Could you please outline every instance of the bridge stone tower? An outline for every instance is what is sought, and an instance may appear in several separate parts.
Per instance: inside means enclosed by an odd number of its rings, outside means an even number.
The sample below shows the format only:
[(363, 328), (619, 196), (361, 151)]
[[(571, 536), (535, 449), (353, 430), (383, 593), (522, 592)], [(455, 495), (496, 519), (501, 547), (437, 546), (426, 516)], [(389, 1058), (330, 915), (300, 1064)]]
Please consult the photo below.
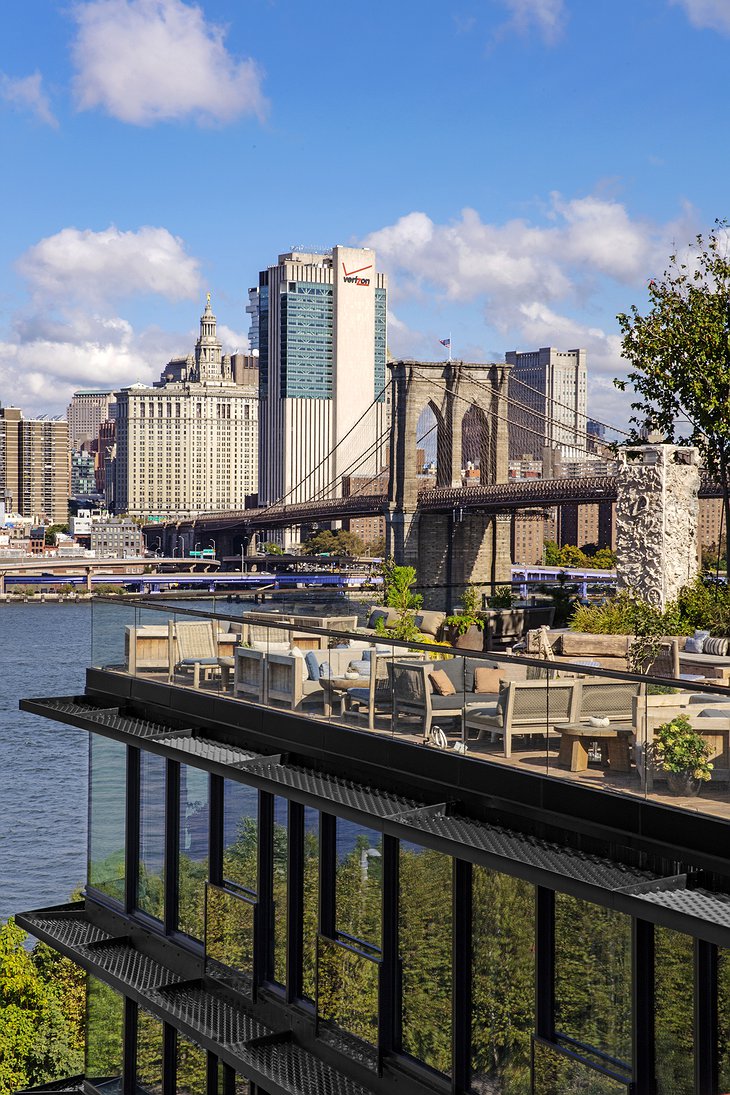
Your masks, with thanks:
[[(457, 361), (436, 363), (405, 360), (389, 364), (392, 376), (391, 452), (386, 550), (399, 564), (415, 566), (426, 605), (452, 610), (466, 584), (488, 585), (510, 582), (510, 517), (460, 510), (456, 499), (452, 508), (448, 507), (448, 490), (462, 487), (463, 420), (467, 411), (476, 440), (482, 484), (508, 481), (507, 386), (510, 366), (506, 364), (485, 364)], [(427, 405), (434, 412), (437, 432), (437, 488), (444, 490), (444, 508), (438, 512), (418, 511), (419, 472), (416, 450), (418, 419)]]

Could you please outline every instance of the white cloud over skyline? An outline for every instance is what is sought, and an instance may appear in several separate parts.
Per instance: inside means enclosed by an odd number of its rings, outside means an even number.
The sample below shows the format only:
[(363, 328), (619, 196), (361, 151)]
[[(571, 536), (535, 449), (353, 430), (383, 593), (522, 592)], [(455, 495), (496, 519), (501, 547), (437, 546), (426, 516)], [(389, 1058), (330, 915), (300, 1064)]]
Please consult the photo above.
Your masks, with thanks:
[(235, 59), (225, 47), (225, 28), (206, 22), (201, 7), (178, 0), (89, 0), (75, 5), (72, 10), (78, 32), (71, 48), (76, 71), (73, 86), (79, 110), (100, 108), (122, 122), (140, 126), (192, 118), (200, 124), (227, 124), (247, 114), (263, 118), (267, 105), (263, 94), (261, 70), (253, 58)]
[(37, 71), (27, 77), (12, 77), (0, 71), (0, 100), (11, 106), (15, 110), (31, 114), (39, 121), (54, 128), (58, 128), (58, 122), (51, 108), (50, 101), (43, 87), (43, 79), (41, 73)]
[[(119, 313), (119, 305), (131, 298), (157, 296), (173, 302), (198, 300), (203, 309), (202, 279), (198, 260), (186, 253), (184, 243), (163, 228), (146, 226), (125, 233), (114, 227), (98, 232), (68, 228), (37, 243), (22, 255), (16, 265), (26, 284), (30, 304), (10, 318), (10, 327), (0, 339), (0, 391), (28, 414), (63, 412), (74, 390), (90, 386), (112, 387), (155, 380), (170, 357), (191, 352), (195, 341), (195, 305), (191, 306), (191, 327), (185, 332), (164, 331), (156, 327), (137, 328)], [(227, 352), (248, 347), (246, 336), (221, 324), (219, 334)]]
[(533, 29), (537, 30), (547, 44), (554, 44), (561, 36), (567, 16), (564, 0), (498, 0), (510, 13), (509, 21), (501, 28), (501, 33), (512, 30), (525, 34)]
[(730, 35), (730, 3), (726, 0), (669, 0), (670, 4), (681, 7), (686, 13), (691, 24), (698, 29), (709, 29)]

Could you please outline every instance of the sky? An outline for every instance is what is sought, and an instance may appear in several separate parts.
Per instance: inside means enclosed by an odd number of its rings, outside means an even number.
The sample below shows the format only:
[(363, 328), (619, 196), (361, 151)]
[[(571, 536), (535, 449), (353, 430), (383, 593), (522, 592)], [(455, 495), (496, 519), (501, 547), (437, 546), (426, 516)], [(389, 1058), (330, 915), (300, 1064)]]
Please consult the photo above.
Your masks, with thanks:
[(588, 348), (590, 415), (619, 426), (627, 424), (629, 397), (616, 392), (611, 380), (625, 372), (616, 313), (647, 306), (647, 281), (662, 274), (670, 254), (729, 214), (727, 123), (730, 0), (374, 0), (360, 5), (324, 0), (25, 0), (3, 4), (0, 44), (0, 209), (0, 404), (20, 406), (27, 415), (63, 413), (73, 390), (153, 381), (171, 356), (191, 352), (208, 290), (226, 351), (248, 348), (247, 291), (263, 268), (292, 247), (373, 246), (390, 279), (388, 345), (393, 356), (437, 360), (444, 355), (438, 340), (451, 336), (455, 358), (502, 361), (506, 350)]

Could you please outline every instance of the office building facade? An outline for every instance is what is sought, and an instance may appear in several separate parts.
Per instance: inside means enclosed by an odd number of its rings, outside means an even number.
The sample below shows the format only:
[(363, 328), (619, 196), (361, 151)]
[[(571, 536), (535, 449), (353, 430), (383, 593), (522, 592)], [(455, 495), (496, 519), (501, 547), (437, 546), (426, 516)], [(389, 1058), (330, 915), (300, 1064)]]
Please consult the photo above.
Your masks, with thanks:
[(107, 390), (83, 390), (74, 393), (66, 413), (69, 432), (69, 445), (72, 450), (80, 450), (83, 445), (96, 441), (101, 423), (112, 416), (111, 409), (115, 402), (114, 392)]
[(509, 382), (509, 451), (511, 459), (520, 459), (526, 455), (542, 460), (544, 448), (558, 449), (565, 458), (576, 459), (585, 458), (587, 447), (587, 353), (585, 349), (562, 351), (549, 346), (530, 352), (511, 351), (505, 354), (505, 361), (512, 366)]
[(223, 353), (209, 299), (200, 323), (200, 335), (193, 355), (171, 361), (154, 387), (134, 385), (117, 393), (114, 511), (137, 516), (193, 516), (199, 513), (245, 509), (246, 497), (256, 492), (258, 452), (258, 391), (249, 374), (254, 370), (243, 368), (244, 382), (235, 382), (231, 357)]
[[(316, 497), (333, 497), (340, 494), (342, 474), (377, 474), (387, 459), (385, 439), (380, 440), (387, 423), (385, 385), (387, 282), (384, 274), (378, 272), (373, 250), (338, 247), (323, 254), (295, 252), (280, 255), (277, 264), (260, 273), (258, 287), (250, 292), (248, 311), (252, 318), (250, 342), (259, 348), (260, 416), (259, 501), (264, 504), (304, 501)], [(352, 466), (355, 457), (367, 454), (357, 467)]]
[(22, 516), (31, 518), (39, 523), (64, 523), (67, 519), (70, 488), (70, 469), (68, 445), (68, 426), (66, 421), (54, 418), (26, 419), (18, 408), (0, 408), (0, 494), (9, 510), (14, 509)]

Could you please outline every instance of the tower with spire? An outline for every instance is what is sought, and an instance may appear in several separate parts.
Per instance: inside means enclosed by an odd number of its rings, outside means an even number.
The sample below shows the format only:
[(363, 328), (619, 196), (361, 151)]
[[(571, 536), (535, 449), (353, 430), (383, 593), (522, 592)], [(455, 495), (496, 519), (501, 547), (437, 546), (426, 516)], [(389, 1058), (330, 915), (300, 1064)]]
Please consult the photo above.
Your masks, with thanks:
[(200, 319), (200, 334), (195, 346), (194, 365), (189, 379), (193, 382), (232, 382), (231, 360), (229, 355), (222, 355), (222, 344), (217, 335), (217, 322), (211, 308), (211, 296), (208, 291), (205, 309)]

